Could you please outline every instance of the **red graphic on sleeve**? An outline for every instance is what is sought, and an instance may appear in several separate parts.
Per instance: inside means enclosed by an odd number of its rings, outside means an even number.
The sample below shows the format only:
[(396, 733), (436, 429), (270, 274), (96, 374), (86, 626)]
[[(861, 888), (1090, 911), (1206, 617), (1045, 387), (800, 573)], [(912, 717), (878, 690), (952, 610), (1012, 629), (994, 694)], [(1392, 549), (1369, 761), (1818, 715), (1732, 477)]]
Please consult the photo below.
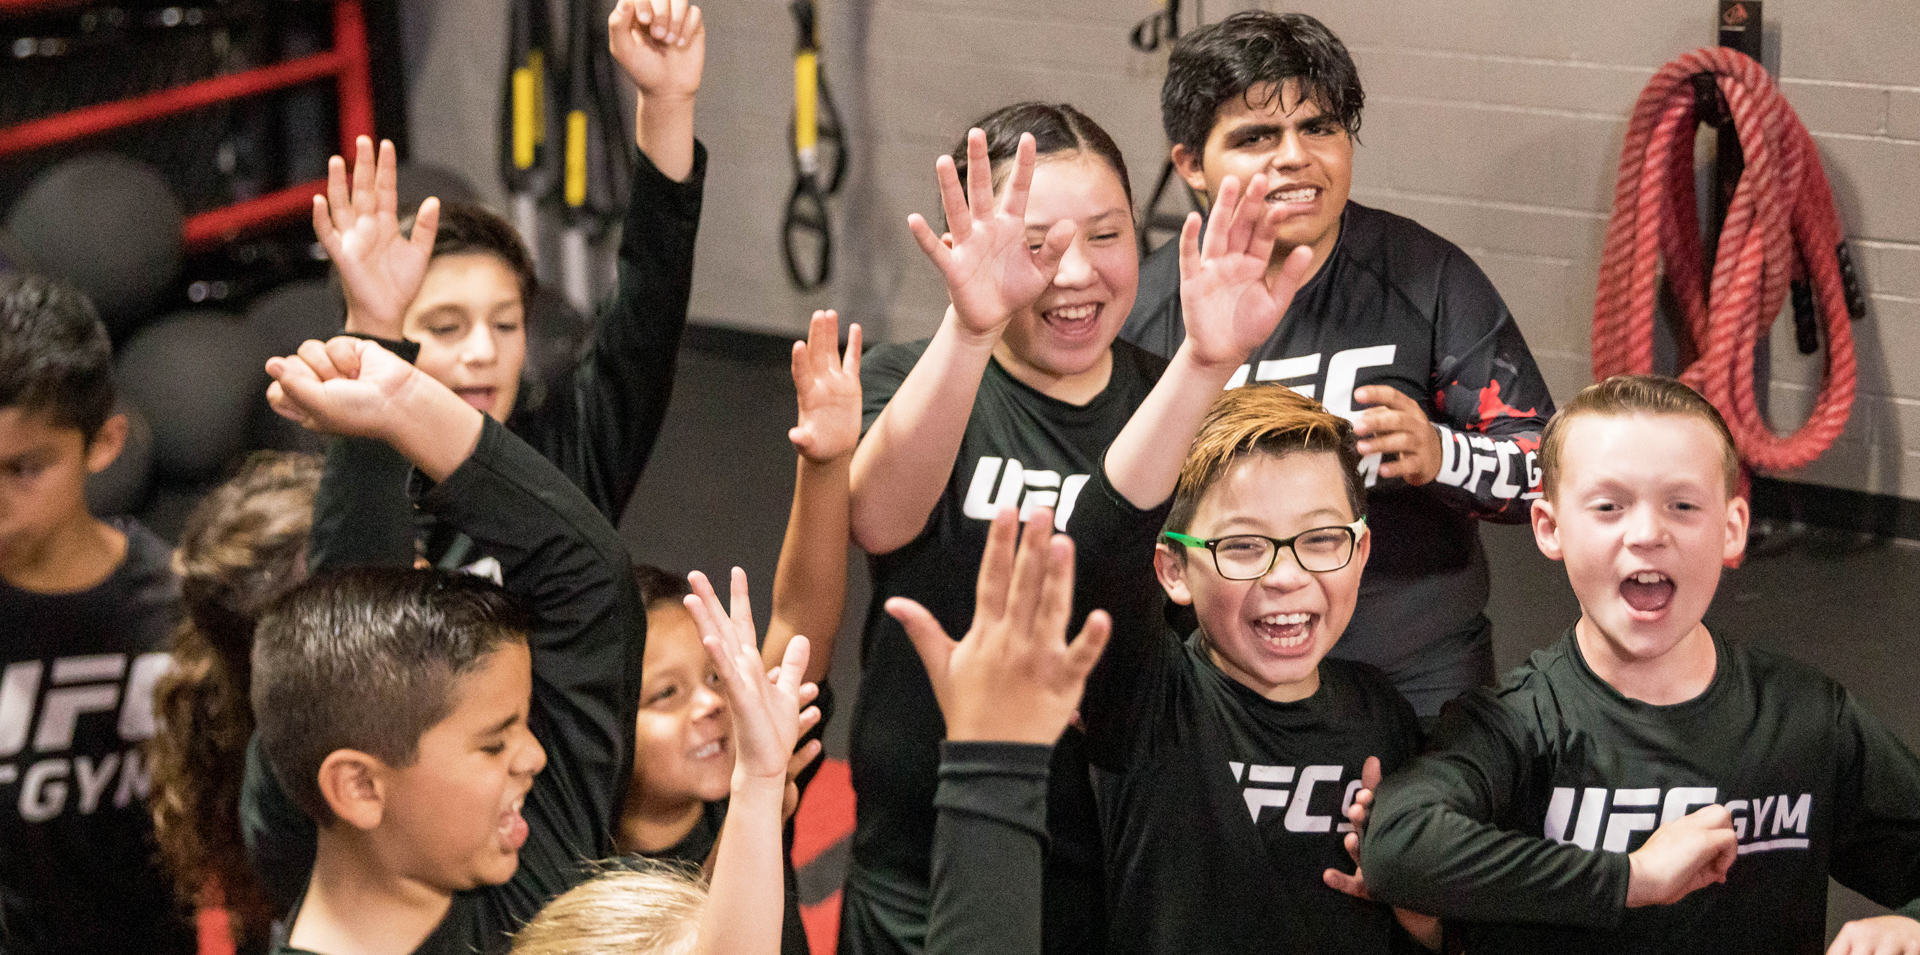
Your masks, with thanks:
[(1479, 391), (1478, 418), (1483, 424), (1498, 417), (1533, 417), (1537, 415), (1537, 409), (1518, 409), (1506, 403), (1500, 396), (1501, 386), (1498, 381), (1493, 381)]

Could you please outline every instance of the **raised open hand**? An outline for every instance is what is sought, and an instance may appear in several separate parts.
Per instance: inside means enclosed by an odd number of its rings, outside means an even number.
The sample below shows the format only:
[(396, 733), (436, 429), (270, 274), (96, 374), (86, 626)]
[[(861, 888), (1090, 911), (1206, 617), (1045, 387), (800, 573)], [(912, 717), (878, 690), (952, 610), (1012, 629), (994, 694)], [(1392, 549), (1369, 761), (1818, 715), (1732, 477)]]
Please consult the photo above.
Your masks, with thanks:
[(968, 634), (956, 644), (925, 607), (905, 597), (888, 599), (884, 609), (903, 625), (924, 662), (947, 726), (949, 739), (1053, 744), (1076, 713), (1088, 676), (1108, 642), (1112, 623), (1105, 611), (1093, 610), (1072, 644), (1065, 640), (1073, 597), (1074, 559), (1071, 539), (1053, 534), (1051, 508), (1034, 508), (1022, 534), (1014, 508), (1002, 508), (992, 523), (978, 578), (976, 608)]
[(797, 426), (789, 430), (789, 437), (798, 452), (812, 462), (823, 463), (852, 454), (859, 442), (862, 419), (860, 372), (862, 333), (858, 323), (850, 325), (844, 357), (838, 353), (837, 313), (831, 309), (813, 312), (807, 341), (794, 343), (791, 369), (797, 395), (799, 412)]
[(1076, 228), (1071, 220), (1056, 221), (1041, 239), (1030, 235), (1024, 218), (1035, 162), (1035, 141), (1031, 134), (1022, 134), (1016, 152), (1015, 165), (1001, 196), (995, 199), (986, 134), (976, 127), (968, 133), (968, 184), (963, 194), (953, 160), (943, 155), (935, 162), (942, 203), (950, 232), (946, 237), (936, 235), (923, 217), (916, 213), (908, 216), (908, 226), (923, 251), (942, 273), (962, 331), (976, 340), (996, 339), (1014, 312), (1035, 302), (1053, 279)]
[(1266, 175), (1257, 173), (1243, 190), (1234, 176), (1224, 178), (1215, 207), (1205, 226), (1203, 243), (1200, 214), (1190, 213), (1182, 229), (1180, 239), (1181, 304), (1192, 357), (1205, 366), (1237, 366), (1272, 335), (1305, 277), (1313, 252), (1304, 246), (1290, 253), (1275, 276), (1268, 275), (1280, 212), (1266, 207)]
[(816, 685), (802, 682), (810, 649), (806, 637), (794, 636), (780, 666), (770, 671), (762, 668), (743, 570), (735, 567), (731, 575), (730, 609), (723, 608), (706, 575), (696, 571), (688, 576), (693, 593), (684, 599), (727, 690), (736, 756), (735, 779), (790, 786), (788, 772), (798, 738), (819, 718), (819, 710), (808, 705), (818, 693)]
[(390, 340), (401, 339), (403, 316), (422, 286), (434, 245), (440, 211), (439, 199), (429, 197), (419, 208), (411, 236), (401, 236), (398, 214), (396, 149), (390, 140), (380, 142), (377, 161), (371, 138), (363, 136), (358, 138), (350, 184), (345, 161), (339, 155), (330, 158), (327, 194), (314, 196), (313, 219), (316, 236), (338, 269), (348, 304), (347, 330)]
[(618, 0), (608, 20), (611, 52), (644, 97), (691, 97), (699, 90), (704, 64), (705, 25), (701, 9), (683, 0)]
[(312, 339), (302, 344), (295, 355), (269, 359), (265, 369), (275, 380), (268, 388), (269, 403), (276, 412), (315, 431), (363, 437), (384, 438), (396, 423), (397, 407), (409, 389), (426, 386), (443, 387), (373, 341), (341, 335), (324, 343)]

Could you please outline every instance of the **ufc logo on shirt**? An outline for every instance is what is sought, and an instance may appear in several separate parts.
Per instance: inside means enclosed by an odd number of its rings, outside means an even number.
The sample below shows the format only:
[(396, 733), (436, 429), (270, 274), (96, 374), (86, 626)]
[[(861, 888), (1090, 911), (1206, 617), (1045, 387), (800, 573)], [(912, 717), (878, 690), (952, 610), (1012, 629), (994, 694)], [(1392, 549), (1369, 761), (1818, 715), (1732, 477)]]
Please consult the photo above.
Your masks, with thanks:
[(1330, 791), (1339, 784), (1346, 770), (1342, 765), (1311, 765), (1303, 767), (1252, 764), (1230, 761), (1229, 766), (1236, 782), (1244, 782), (1243, 797), (1254, 824), (1260, 823), (1263, 810), (1285, 811), (1284, 826), (1288, 831), (1301, 833), (1352, 832), (1352, 826), (1345, 821), (1345, 812), (1363, 783), (1357, 778), (1347, 784), (1339, 804), (1338, 822), (1334, 813), (1313, 813), (1312, 805), (1317, 787), (1326, 786), (1321, 790), (1324, 809), (1330, 809), (1332, 801)]
[[(0, 761), (0, 787), (18, 784), (17, 811), (26, 822), (46, 822), (71, 809), (89, 815), (110, 798), (113, 807), (122, 808), (135, 798), (145, 798), (150, 790), (150, 772), (137, 743), (154, 736), (153, 690), (170, 663), (169, 654), (157, 651), (130, 658), (127, 654), (100, 654), (14, 662), (0, 672)], [(120, 752), (63, 755), (73, 748), (77, 730), (82, 720), (113, 719), (120, 742), (128, 745)], [(38, 760), (15, 760), (30, 751)]]
[(1055, 509), (1054, 527), (1063, 533), (1077, 498), (1090, 479), (1090, 475), (1078, 474), (1063, 476), (1052, 470), (1028, 470), (1017, 459), (983, 456), (978, 461), (963, 504), (963, 515), (978, 520), (991, 521), (1002, 508), (1011, 505), (1018, 507), (1023, 522), (1035, 508), (1051, 507)]
[[(1559, 843), (1612, 852), (1628, 853), (1635, 833), (1649, 832), (1719, 800), (1715, 787), (1694, 787), (1621, 789), (1556, 787), (1550, 800), (1544, 826), (1546, 838)], [(1732, 813), (1739, 853), (1785, 849), (1806, 849), (1814, 799), (1810, 793), (1730, 800), (1723, 804)], [(1576, 820), (1573, 811), (1577, 800), (1580, 809)]]

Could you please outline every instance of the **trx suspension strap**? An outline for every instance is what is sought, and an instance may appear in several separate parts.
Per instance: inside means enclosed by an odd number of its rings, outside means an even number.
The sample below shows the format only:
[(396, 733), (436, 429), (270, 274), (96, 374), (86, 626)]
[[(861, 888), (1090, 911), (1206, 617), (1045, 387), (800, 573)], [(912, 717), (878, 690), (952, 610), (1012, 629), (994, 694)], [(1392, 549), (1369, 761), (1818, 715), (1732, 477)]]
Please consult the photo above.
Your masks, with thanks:
[(626, 206), (635, 148), (625, 135), (615, 84), (616, 65), (610, 52), (605, 17), (596, 0), (570, 0), (568, 26), (566, 112), (562, 194), (566, 212), (566, 225), (562, 235), (561, 287), (571, 306), (589, 316), (597, 298), (590, 245), (603, 237)]
[[(799, 289), (811, 291), (824, 286), (832, 275), (832, 241), (825, 198), (839, 190), (847, 164), (839, 116), (820, 68), (816, 25), (817, 11), (813, 0), (791, 0), (790, 9), (795, 21), (793, 154), (796, 180), (787, 204), (782, 231), (783, 258), (791, 281)], [(821, 163), (822, 144), (830, 148), (830, 162)]]
[(504, 147), (501, 155), (502, 178), (511, 196), (512, 221), (538, 267), (540, 241), (539, 204), (554, 186), (547, 132), (551, 38), (550, 22), (546, 0), (511, 0), (507, 71), (502, 113)]

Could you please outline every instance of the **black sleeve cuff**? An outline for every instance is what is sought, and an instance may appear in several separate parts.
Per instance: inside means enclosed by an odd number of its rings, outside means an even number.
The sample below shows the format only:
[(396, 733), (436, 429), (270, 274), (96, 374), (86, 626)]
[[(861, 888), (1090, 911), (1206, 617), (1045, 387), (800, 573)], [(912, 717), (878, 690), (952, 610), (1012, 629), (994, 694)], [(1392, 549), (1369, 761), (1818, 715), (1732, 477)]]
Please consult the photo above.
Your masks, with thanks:
[(342, 334), (374, 342), (411, 364), (416, 364), (421, 345), (417, 342), (403, 339), (395, 340), (343, 330)]

